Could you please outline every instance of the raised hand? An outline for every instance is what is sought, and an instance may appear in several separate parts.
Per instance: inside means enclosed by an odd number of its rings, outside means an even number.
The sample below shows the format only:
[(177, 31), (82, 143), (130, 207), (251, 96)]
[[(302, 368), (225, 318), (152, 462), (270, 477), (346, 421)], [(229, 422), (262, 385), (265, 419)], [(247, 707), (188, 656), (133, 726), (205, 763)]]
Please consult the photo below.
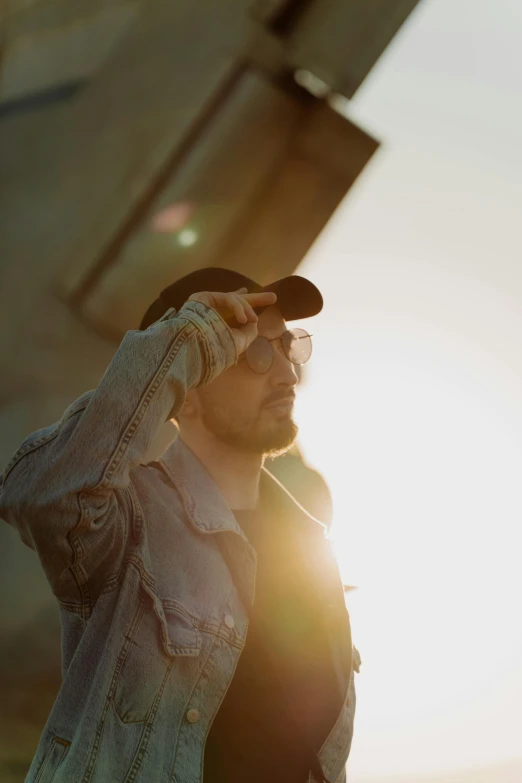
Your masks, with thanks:
[(235, 342), (238, 356), (244, 352), (257, 336), (258, 332), (257, 325), (258, 317), (254, 310), (256, 308), (274, 305), (277, 299), (276, 294), (271, 292), (255, 293), (248, 294), (246, 288), (242, 288), (237, 291), (228, 293), (214, 292), (201, 292), (191, 295), (188, 301), (198, 301), (216, 310), (229, 327)]

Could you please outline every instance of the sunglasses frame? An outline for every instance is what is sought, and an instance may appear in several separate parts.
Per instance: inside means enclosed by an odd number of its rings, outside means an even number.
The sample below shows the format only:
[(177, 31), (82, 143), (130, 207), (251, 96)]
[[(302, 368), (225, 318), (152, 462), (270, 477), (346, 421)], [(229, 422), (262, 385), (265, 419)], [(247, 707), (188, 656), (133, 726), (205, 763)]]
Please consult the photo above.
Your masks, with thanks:
[[(253, 345), (256, 340), (264, 340), (269, 343), (280, 341), (282, 349), (287, 359), (295, 366), (302, 366), (308, 362), (312, 354), (313, 348), (313, 344), (311, 339), (313, 335), (298, 327), (296, 330), (289, 329), (278, 337), (269, 339), (261, 335), (255, 338), (255, 340), (250, 344)], [(306, 334), (295, 339), (303, 339), (308, 338), (310, 341), (310, 354), (305, 362), (293, 362), (284, 349), (283, 342), (285, 335), (297, 330), (298, 329)], [(257, 375), (263, 375), (270, 371), (274, 362), (274, 356), (275, 350), (272, 345), (272, 360), (267, 369), (261, 372), (254, 369), (253, 368), (248, 361), (248, 347), (247, 349), (241, 358), (245, 360), (250, 370)]]

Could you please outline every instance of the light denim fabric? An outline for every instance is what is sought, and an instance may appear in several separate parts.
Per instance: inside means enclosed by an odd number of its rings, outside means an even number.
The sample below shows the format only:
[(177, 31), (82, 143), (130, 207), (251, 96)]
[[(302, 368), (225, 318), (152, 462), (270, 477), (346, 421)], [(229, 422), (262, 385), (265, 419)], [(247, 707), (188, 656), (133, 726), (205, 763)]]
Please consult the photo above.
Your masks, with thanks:
[[(237, 360), (234, 342), (228, 327), (215, 311), (192, 301), (176, 313), (172, 310), (145, 331), (128, 331), (97, 389), (82, 396), (68, 408), (60, 422), (29, 436), (7, 465), (0, 483), (0, 516), (18, 529), (22, 540), (38, 554), (61, 611), (63, 681), (40, 741), (25, 783), (200, 783), (203, 779), (204, 746), (209, 729), (230, 684), (245, 642), (255, 586), (256, 556), (214, 482), (194, 454), (179, 438), (156, 463), (140, 464), (161, 424), (180, 410), (188, 389), (211, 381)], [(318, 757), (329, 780), (344, 783), (344, 769), (351, 744), (355, 703), (350, 625), (338, 569), (321, 525), (311, 518), (267, 471), (262, 472), (262, 493), (276, 513), (297, 520), (302, 529), (302, 550), (310, 565), (310, 575), (324, 599), (325, 620), (333, 662), (345, 704)]]

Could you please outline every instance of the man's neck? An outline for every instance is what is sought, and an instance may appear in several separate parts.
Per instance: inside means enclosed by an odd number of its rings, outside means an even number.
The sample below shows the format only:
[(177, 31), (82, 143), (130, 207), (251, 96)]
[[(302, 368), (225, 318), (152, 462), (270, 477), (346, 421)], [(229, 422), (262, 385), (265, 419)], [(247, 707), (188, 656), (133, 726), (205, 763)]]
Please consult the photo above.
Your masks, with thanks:
[(260, 475), (263, 462), (263, 456), (245, 453), (227, 445), (214, 438), (197, 438), (184, 433), (181, 437), (183, 441), (193, 452), (205, 467), (222, 494), (227, 503), (232, 510), (244, 510), (256, 508), (258, 504)]

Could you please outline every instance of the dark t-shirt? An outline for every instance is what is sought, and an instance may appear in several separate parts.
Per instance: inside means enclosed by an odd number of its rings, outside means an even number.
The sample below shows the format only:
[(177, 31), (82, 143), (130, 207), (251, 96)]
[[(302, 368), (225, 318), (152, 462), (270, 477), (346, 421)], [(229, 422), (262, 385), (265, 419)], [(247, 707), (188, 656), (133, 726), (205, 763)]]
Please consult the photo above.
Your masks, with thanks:
[(295, 528), (255, 511), (237, 511), (236, 518), (257, 553), (256, 593), (245, 646), (232, 681), (212, 726), (205, 746), (204, 783), (306, 783), (312, 764), (313, 752), (318, 752), (338, 717), (342, 704), (335, 681), (323, 626), (319, 597), (312, 594)]

